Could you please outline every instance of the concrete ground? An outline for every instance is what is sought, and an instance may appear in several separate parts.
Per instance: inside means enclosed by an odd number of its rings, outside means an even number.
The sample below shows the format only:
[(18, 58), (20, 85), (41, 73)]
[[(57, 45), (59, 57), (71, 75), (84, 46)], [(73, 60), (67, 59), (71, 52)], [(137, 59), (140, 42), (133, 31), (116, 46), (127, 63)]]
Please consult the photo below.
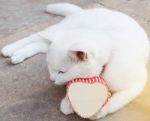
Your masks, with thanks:
[[(65, 116), (59, 111), (59, 103), (65, 93), (65, 87), (61, 86), (62, 87), (52, 85), (48, 83), (49, 77), (48, 70), (46, 64), (45, 55), (40, 54), (27, 60), (23, 63), (16, 65), (11, 65), (8, 59), (1, 56), (0, 59), (0, 121), (85, 121), (85, 119), (82, 119), (75, 115)], [(1, 0), (0, 3), (0, 49), (5, 45), (15, 41), (31, 34), (34, 32), (39, 31), (61, 20), (61, 17), (56, 16), (48, 14), (44, 12), (45, 6), (49, 3), (58, 2), (62, 2), (62, 1), (74, 3), (78, 5), (82, 6), (86, 8), (102, 6), (121, 11), (126, 13), (134, 18), (142, 25), (149, 36), (150, 36), (150, 0), (12, 0)], [(149, 82), (141, 95), (139, 96), (132, 102), (124, 108), (117, 112), (100, 120), (103, 121), (150, 121), (150, 77)], [(150, 74), (150, 63), (148, 68)]]

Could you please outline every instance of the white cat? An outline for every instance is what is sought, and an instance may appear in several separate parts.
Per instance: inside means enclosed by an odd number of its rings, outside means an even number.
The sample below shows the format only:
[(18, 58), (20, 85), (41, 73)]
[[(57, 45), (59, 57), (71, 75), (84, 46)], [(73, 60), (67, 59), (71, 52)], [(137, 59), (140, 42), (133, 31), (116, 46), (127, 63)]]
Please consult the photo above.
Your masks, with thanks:
[[(55, 14), (66, 16), (61, 22), (48, 28), (43, 31), (22, 39), (14, 43), (7, 46), (2, 49), (2, 55), (11, 57), (11, 62), (15, 64), (19, 63), (32, 56), (38, 53), (47, 53), (47, 61), (49, 69), (51, 79), (54, 83), (59, 85), (64, 84), (69, 80), (78, 77), (89, 77), (101, 74), (107, 82), (112, 93), (112, 96), (109, 101), (104, 107), (96, 116), (90, 119), (97, 119), (118, 110), (133, 100), (136, 96), (140, 94), (146, 83), (147, 77), (146, 64), (148, 60), (149, 54), (150, 45), (147, 36), (144, 31), (136, 21), (126, 15), (122, 13), (107, 9), (103, 8), (99, 8), (84, 10), (74, 5), (66, 3), (49, 4), (46, 11)], [(70, 114), (74, 112), (68, 100), (67, 95), (62, 101), (60, 107), (61, 111), (66, 115)]]

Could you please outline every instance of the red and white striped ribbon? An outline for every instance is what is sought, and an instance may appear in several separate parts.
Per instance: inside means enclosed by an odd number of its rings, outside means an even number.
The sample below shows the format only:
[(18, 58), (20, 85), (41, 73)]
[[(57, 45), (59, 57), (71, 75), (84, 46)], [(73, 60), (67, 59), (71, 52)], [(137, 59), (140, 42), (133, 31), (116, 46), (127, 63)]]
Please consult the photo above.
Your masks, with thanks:
[(96, 77), (84, 78), (77, 78), (73, 79), (68, 82), (67, 81), (67, 86), (68, 86), (73, 83), (79, 82), (84, 83), (92, 83), (90, 84), (98, 82), (105, 85), (107, 88), (108, 86), (105, 80), (100, 76), (94, 76)]

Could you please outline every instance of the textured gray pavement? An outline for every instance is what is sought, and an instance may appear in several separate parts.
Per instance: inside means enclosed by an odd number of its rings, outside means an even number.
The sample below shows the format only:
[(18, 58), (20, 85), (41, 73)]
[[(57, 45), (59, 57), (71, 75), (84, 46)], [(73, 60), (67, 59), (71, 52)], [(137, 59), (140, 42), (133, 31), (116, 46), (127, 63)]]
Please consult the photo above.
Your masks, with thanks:
[[(52, 85), (48, 82), (49, 76), (44, 54), (40, 54), (27, 60), (23, 63), (16, 65), (11, 65), (8, 58), (0, 57), (0, 121), (85, 121), (85, 119), (82, 119), (75, 115), (65, 116), (59, 111), (59, 104), (61, 100), (65, 93), (65, 87)], [(57, 2), (61, 2), (63, 1), (77, 4), (86, 8), (102, 6), (121, 11), (126, 13), (136, 19), (144, 28), (150, 37), (150, 0), (0, 0), (0, 48), (7, 44), (29, 35), (34, 32), (39, 31), (61, 20), (62, 18), (58, 16), (48, 14), (44, 11), (47, 4)], [(131, 103), (127, 106), (119, 111), (100, 120), (103, 121), (150, 121), (150, 78), (149, 82), (146, 87), (142, 94)], [(149, 71), (150, 69), (150, 63), (149, 65)]]

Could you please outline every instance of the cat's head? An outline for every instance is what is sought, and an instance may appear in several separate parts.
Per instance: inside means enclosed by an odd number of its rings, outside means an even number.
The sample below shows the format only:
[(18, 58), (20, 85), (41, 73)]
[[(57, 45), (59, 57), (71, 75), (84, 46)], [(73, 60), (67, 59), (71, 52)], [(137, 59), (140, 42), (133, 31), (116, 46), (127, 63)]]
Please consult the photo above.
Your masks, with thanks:
[(83, 30), (85, 31), (70, 31), (62, 37), (63, 36), (60, 36), (58, 41), (56, 41), (52, 42), (49, 48), (47, 55), (47, 61), (50, 74), (50, 79), (54, 81), (54, 83), (59, 85), (64, 84), (68, 81), (75, 78), (80, 77), (87, 77), (98, 76), (101, 72), (104, 65), (107, 62), (110, 55), (111, 49), (111, 44), (107, 35), (93, 32)]
[(80, 77), (89, 77), (96, 76), (100, 74), (103, 66), (103, 63), (99, 63), (98, 60), (98, 59), (95, 55), (91, 50), (85, 50), (77, 47), (77, 49), (75, 46), (69, 49), (64, 48), (66, 47), (61, 47), (61, 45), (57, 45), (53, 44), (54, 45), (51, 45), (47, 54), (47, 60), (50, 76), (50, 78), (55, 84), (60, 85), (64, 84), (68, 81), (75, 78)]

